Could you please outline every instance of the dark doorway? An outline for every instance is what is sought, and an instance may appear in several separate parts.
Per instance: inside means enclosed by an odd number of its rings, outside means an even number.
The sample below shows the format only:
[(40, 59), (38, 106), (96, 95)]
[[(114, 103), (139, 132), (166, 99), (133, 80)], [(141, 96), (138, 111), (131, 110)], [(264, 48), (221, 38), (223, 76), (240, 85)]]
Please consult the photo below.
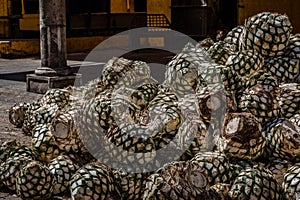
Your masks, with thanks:
[(237, 15), (238, 9), (237, 11), (238, 5), (238, 1), (236, 0), (222, 0), (221, 3), (221, 9), (220, 13), (221, 25), (222, 26), (221, 28), (229, 29), (229, 30), (237, 26)]
[(135, 0), (134, 3), (134, 12), (147, 12), (147, 0)]
[(109, 12), (109, 0), (72, 0), (68, 0), (67, 3), (69, 11), (72, 14), (93, 13), (104, 12)]
[(28, 14), (38, 14), (39, 12), (39, 1), (37, 0), (24, 0), (24, 5), (25, 13)]
[(11, 2), (12, 6), (11, 4), (12, 8), (12, 15), (21, 15), (22, 13), (22, 5), (21, 0), (12, 0)]

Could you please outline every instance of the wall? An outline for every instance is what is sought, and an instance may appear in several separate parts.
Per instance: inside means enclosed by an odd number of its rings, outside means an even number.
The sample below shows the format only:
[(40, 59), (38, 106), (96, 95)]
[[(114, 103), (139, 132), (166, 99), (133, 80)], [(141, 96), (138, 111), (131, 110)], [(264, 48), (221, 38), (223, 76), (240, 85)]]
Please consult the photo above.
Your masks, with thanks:
[[(22, 40), (18, 40), (0, 41), (0, 58), (3, 57), (19, 57), (31, 55), (38, 55), (40, 52), (40, 43), (39, 39), (24, 39)], [(109, 37), (106, 36), (94, 36), (90, 37), (67, 38), (67, 49), (68, 53), (81, 52), (88, 52), (90, 51), (103, 41)], [(121, 38), (117, 40), (116, 39), (116, 44), (111, 44), (114, 45), (120, 45), (120, 44), (125, 46), (128, 41), (128, 38)]]
[(300, 11), (299, 13), (300, 5), (300, 1), (298, 0), (246, 0), (239, 0), (238, 5), (239, 3), (238, 14), (238, 24), (244, 24), (244, 20), (247, 18), (252, 16), (260, 12), (267, 11), (273, 12), (277, 12), (283, 14), (287, 14), (294, 28), (293, 32), (296, 33), (300, 33)]
[(170, 9), (171, 4), (171, 0), (148, 0), (147, 3), (147, 13), (152, 14), (165, 14), (169, 21), (171, 22), (171, 7)]
[[(9, 0), (0, 0), (0, 17), (4, 17), (9, 15), (10, 13), (9, 14), (10, 9), (8, 8), (10, 8), (10, 4)], [(9, 23), (8, 19), (0, 19), (0, 37), (7, 37), (9, 34)]]
[(10, 0), (0, 0), (0, 16), (8, 16), (10, 14), (9, 11)]
[(130, 10), (127, 10), (127, 0), (111, 0), (111, 5), (110, 3), (111, 9), (111, 13), (119, 13), (134, 12), (134, 0), (129, 0), (130, 8)]

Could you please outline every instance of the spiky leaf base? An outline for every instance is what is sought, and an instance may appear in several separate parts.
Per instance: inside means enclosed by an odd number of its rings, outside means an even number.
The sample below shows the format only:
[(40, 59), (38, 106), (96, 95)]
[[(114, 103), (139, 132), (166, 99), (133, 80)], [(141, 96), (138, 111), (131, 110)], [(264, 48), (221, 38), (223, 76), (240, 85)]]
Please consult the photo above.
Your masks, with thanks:
[(119, 170), (115, 170), (113, 171), (115, 178), (116, 182), (119, 187), (119, 190), (121, 194), (122, 199), (130, 199), (128, 200), (142, 199), (146, 185), (146, 180), (150, 173), (131, 173), (123, 172)]
[(267, 123), (272, 121), (281, 116), (281, 110), (279, 104), (279, 103), (276, 98), (275, 94), (268, 90), (262, 85), (256, 85), (254, 86), (246, 89), (241, 97), (241, 99), (239, 103), (238, 104), (241, 111), (245, 112), (249, 112), (253, 114), (261, 123), (262, 127), (265, 127)]
[(290, 167), (284, 175), (284, 180), (282, 184), (283, 190), (284, 190), (284, 194), (286, 199), (299, 199), (300, 191), (300, 163), (296, 163), (294, 166)]
[(114, 179), (113, 173), (112, 173), (111, 169), (104, 165), (99, 163), (91, 163), (86, 165), (78, 170), (73, 176), (70, 181), (70, 187), (72, 199), (99, 199), (103, 200), (111, 198), (120, 198), (120, 195)]
[(20, 103), (15, 105), (9, 109), (9, 119), (10, 123), (11, 123), (17, 127), (22, 127), (24, 122), (25, 116), (26, 111), (31, 108), (31, 104), (29, 103)]
[(225, 45), (229, 47), (233, 52), (236, 52), (240, 50), (241, 46), (241, 37), (245, 27), (240, 25), (232, 29), (227, 35), (224, 39)]
[(71, 178), (79, 168), (79, 166), (67, 156), (65, 155), (61, 155), (51, 160), (51, 161), (48, 166), (50, 173), (53, 174), (56, 179), (56, 182), (54, 186), (53, 193), (54, 195), (59, 194), (66, 193), (69, 189), (69, 182)]
[(285, 160), (294, 161), (298, 161), (300, 158), (300, 128), (287, 120), (288, 119), (279, 118), (268, 125), (263, 133), (263, 136), (267, 142), (266, 148), (270, 155), (276, 158), (287, 159)]
[(230, 184), (222, 183), (217, 183), (219, 184), (212, 185), (210, 188), (210, 195), (212, 200), (229, 200), (229, 198), (228, 194), (230, 190), (231, 185)]
[(245, 28), (243, 34), (243, 49), (253, 49), (261, 53), (265, 57), (271, 57), (283, 55), (288, 44), (290, 35), (292, 30), (292, 26), (291, 23), (286, 15), (282, 15), (277, 13), (263, 12), (248, 18), (245, 22)]
[(300, 84), (292, 83), (288, 84), (284, 84), (280, 85), (279, 89), (280, 91), (278, 97), (278, 101), (281, 108), (282, 114), (284, 117), (289, 118), (296, 114), (300, 113)]
[(281, 188), (277, 181), (273, 176), (271, 172), (267, 170), (262, 167), (256, 166), (258, 167), (248, 168), (242, 170), (235, 180), (229, 192), (229, 197), (232, 199), (249, 199), (253, 200), (268, 199), (280, 199), (281, 193)]
[(13, 191), (16, 191), (16, 180), (19, 173), (22, 168), (27, 164), (32, 161), (32, 159), (24, 157), (22, 158), (16, 158), (18, 159), (10, 158), (5, 161), (6, 162), (1, 163), (0, 168), (0, 179), (3, 184), (9, 189)]
[(217, 152), (200, 152), (196, 154), (196, 155), (191, 161), (191, 162), (196, 164), (203, 169), (204, 169), (208, 177), (208, 183), (211, 185), (219, 183), (227, 183), (231, 180), (232, 174), (230, 168), (230, 164), (228, 159), (225, 154)]
[(54, 186), (56, 181), (55, 177), (51, 174), (48, 168), (37, 161), (33, 161), (29, 163), (19, 172), (16, 183), (17, 194), (22, 198), (25, 199), (50, 199), (53, 193)]
[(46, 105), (50, 105), (54, 104), (58, 106), (61, 109), (65, 108), (70, 104), (71, 88), (67, 88), (63, 89), (49, 89), (39, 100), (39, 101), (41, 104), (41, 106)]
[(244, 50), (236, 53), (235, 53), (228, 58), (225, 64), (228, 67), (233, 70), (239, 75), (247, 77), (250, 77), (262, 68), (264, 64), (264, 60), (262, 56), (257, 52), (252, 50)]
[(39, 124), (33, 129), (32, 144), (32, 148), (36, 155), (37, 155), (37, 159), (43, 162), (48, 163), (54, 158), (58, 156), (60, 153), (60, 151), (58, 147), (54, 137), (53, 136), (53, 127), (49, 124)]
[(218, 64), (222, 65), (226, 65), (225, 64), (232, 53), (233, 53), (230, 48), (228, 48), (223, 41), (220, 41), (215, 43), (208, 49), (207, 53), (208, 52), (212, 59), (213, 60)]

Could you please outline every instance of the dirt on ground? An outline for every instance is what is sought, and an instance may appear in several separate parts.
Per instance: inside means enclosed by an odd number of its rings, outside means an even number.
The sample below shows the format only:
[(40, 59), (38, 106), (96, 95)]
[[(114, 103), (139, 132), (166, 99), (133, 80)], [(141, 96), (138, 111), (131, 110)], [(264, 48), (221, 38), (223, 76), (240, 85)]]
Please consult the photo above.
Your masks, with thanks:
[(0, 84), (0, 141), (5, 141), (15, 139), (21, 143), (26, 145), (29, 146), (31, 145), (31, 137), (27, 136), (25, 136), (22, 132), (21, 128), (18, 128), (9, 122), (9, 109), (13, 106), (18, 103), (25, 102), (32, 102), (36, 100), (42, 96), (39, 94), (26, 92), (26, 84), (23, 82), (4, 81), (8, 83), (4, 84)]
[[(27, 146), (31, 146), (31, 137), (27, 136), (23, 134), (21, 129), (16, 127), (9, 122), (9, 109), (17, 103), (26, 102), (31, 102), (38, 99), (42, 95), (33, 93), (26, 92), (26, 83), (22, 82), (16, 82), (12, 81), (0, 80), (0, 141), (1, 143), (5, 141), (15, 140)], [(13, 200), (19, 200), (22, 198), (18, 198), (17, 195), (10, 193), (4, 189), (0, 187), (0, 199)]]
[[(23, 134), (21, 128), (18, 128), (9, 122), (9, 109), (17, 103), (28, 102), (32, 102), (37, 100), (43, 95), (34, 93), (26, 92), (26, 83), (24, 82), (9, 81), (0, 79), (0, 142), (15, 140), (31, 148), (31, 137)], [(0, 200), (4, 199), (7, 200), (22, 200), (18, 196), (10, 191), (8, 191), (0, 186)], [(52, 198), (56, 200), (62, 199), (67, 200), (72, 199), (67, 195), (63, 196), (56, 196)]]

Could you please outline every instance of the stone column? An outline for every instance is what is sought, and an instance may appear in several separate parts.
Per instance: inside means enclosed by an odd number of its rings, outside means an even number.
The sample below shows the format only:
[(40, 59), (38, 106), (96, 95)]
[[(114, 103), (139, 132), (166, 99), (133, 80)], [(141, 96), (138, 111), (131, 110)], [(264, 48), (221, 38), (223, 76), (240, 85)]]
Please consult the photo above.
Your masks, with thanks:
[(66, 31), (66, 6), (65, 0), (39, 0), (40, 22), (40, 39), (41, 61), (41, 66), (36, 69), (34, 74), (27, 74), (27, 91), (32, 92), (40, 93), (44, 93), (48, 90), (54, 88), (63, 88), (74, 84), (75, 79), (81, 80), (81, 76), (78, 74), (74, 74), (72, 68), (67, 65)]
[(66, 9), (65, 0), (39, 0), (40, 24), (40, 37), (41, 59), (41, 66), (35, 70), (35, 75), (44, 75), (48, 76), (55, 75), (69, 75), (72, 73), (71, 69), (67, 65), (67, 61), (66, 54), (67, 56), (66, 39)]

